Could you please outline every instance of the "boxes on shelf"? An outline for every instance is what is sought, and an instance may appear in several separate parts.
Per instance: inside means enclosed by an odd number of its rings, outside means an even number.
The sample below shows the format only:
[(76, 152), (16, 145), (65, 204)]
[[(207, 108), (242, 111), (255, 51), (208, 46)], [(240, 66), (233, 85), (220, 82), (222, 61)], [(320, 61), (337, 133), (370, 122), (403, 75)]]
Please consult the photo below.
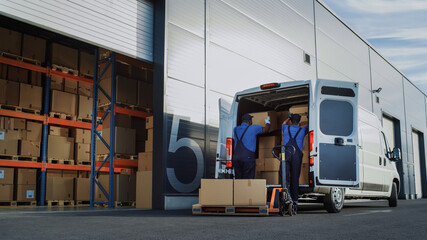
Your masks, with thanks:
[(20, 93), (19, 88), (19, 83), (17, 82), (9, 81), (2, 79), (0, 79), (0, 104), (14, 106), (18, 106), (19, 104), (19, 95)]
[(52, 43), (51, 48), (51, 58), (52, 64), (58, 65), (64, 67), (70, 68), (76, 70), (78, 69), (78, 50), (56, 43)]
[(0, 184), (8, 184), (13, 185), (14, 183), (14, 177), (15, 175), (14, 168), (2, 167), (0, 167)]
[(36, 184), (27, 184), (25, 185), (16, 185), (16, 201), (36, 201)]
[[(137, 105), (138, 101), (137, 97), (138, 85), (137, 80), (121, 76), (122, 75), (117, 75), (116, 80), (116, 103), (126, 104), (131, 105)], [(110, 96), (111, 90), (111, 77), (107, 77), (100, 80), (99, 86), (103, 88), (106, 93)], [(100, 93), (99, 96), (99, 105), (104, 105), (110, 102), (107, 97)]]
[(63, 136), (48, 135), (48, 150), (47, 157), (53, 159), (66, 160), (70, 160), (74, 159), (74, 138), (62, 137)]
[(26, 128), (26, 121), (25, 119), (17, 118), (7, 117), (3, 117), (4, 121), (4, 129), (13, 130), (25, 130)]
[(65, 77), (64, 82), (64, 92), (72, 93), (73, 94), (77, 94), (78, 92), (78, 82), (74, 80), (70, 79), (66, 79)]
[(152, 171), (153, 159), (153, 153), (151, 152), (139, 152), (138, 155), (138, 171)]
[(0, 36), (2, 36), (0, 39), (0, 51), (2, 52), (6, 52), (11, 53), (17, 55), (21, 55), (21, 45), (22, 33), (1, 27), (0, 28)]
[(23, 83), (28, 83), (28, 70), (12, 66), (8, 66), (7, 78), (8, 80)]
[(74, 196), (74, 178), (66, 177), (48, 177), (46, 183), (46, 200), (73, 200)]
[(27, 133), (26, 136), (26, 140), (32, 141), (41, 142), (42, 128), (42, 123), (37, 122), (27, 121), (26, 124)]
[(136, 208), (152, 209), (152, 171), (138, 171), (136, 174), (137, 181), (136, 184)]
[(72, 128), (70, 134), (71, 132), (71, 137), (75, 138), (75, 142), (77, 143), (81, 143), (90, 144), (91, 142), (91, 130), (87, 129)]
[(234, 182), (234, 206), (266, 206), (266, 180), (262, 179), (235, 179)]
[(21, 83), (20, 86), (20, 95), (19, 106), (21, 107), (33, 109), (37, 110), (41, 110), (42, 108), (42, 87), (35, 86)]
[(80, 51), (80, 60), (79, 73), (82, 75), (89, 76), (93, 76), (94, 74), (94, 54), (92, 54), (82, 51)]
[(78, 164), (81, 162), (90, 162), (90, 144), (80, 143), (75, 143), (75, 156), (76, 164)]
[(15, 184), (18, 185), (35, 185), (37, 181), (37, 169), (21, 168), (16, 168), (16, 173)]
[(85, 96), (79, 95), (78, 108), (78, 118), (89, 119), (93, 118), (92, 117), (92, 114), (93, 98)]
[(79, 82), (78, 83), (78, 94), (81, 95), (89, 97), (93, 97), (93, 85), (87, 83)]
[(78, 100), (77, 95), (69, 93), (59, 91), (55, 90), (52, 90), (51, 105), (51, 111), (54, 112), (58, 113), (62, 113), (75, 116), (76, 114), (77, 108), (77, 104)]
[[(120, 127), (115, 127), (115, 152), (118, 154), (125, 154), (134, 155), (135, 153), (135, 145), (136, 133), (135, 129), (126, 128)], [(100, 154), (107, 154), (110, 152), (109, 151), (106, 146), (105, 146), (101, 140), (97, 140), (97, 153)], [(108, 128), (103, 128), (102, 132), (102, 136), (107, 143), (108, 145), (110, 142), (110, 129)]]
[(233, 179), (201, 179), (201, 187), (199, 191), (199, 203), (203, 206), (233, 206), (234, 201), (233, 200), (233, 191), (234, 186)]
[[(127, 201), (136, 201), (136, 175), (114, 175), (114, 201), (122, 202)], [(108, 195), (109, 191), (109, 175), (101, 175), (97, 178), (100, 184)], [(96, 186), (95, 195), (95, 201), (108, 201), (104, 195), (100, 189)]]
[(49, 126), (49, 135), (60, 136), (65, 137), (69, 137), (69, 128), (56, 126)]
[(90, 178), (76, 178), (75, 181), (75, 200), (78, 201), (90, 201)]
[(57, 75), (52, 75), (51, 78), (51, 90), (55, 90), (62, 91), (64, 90), (64, 80), (66, 80), (62, 77), (56, 76)]
[(23, 39), (22, 56), (28, 58), (38, 60), (43, 63), (45, 60), (46, 44), (46, 40), (44, 39), (29, 35), (25, 34), (24, 33)]
[(21, 138), (20, 134), (18, 130), (14, 130), (0, 129), (0, 154), (11, 155), (17, 155), (18, 153), (18, 142)]
[(12, 201), (14, 197), (13, 195), (14, 185), (12, 184), (4, 184), (0, 183), (0, 201)]
[(36, 157), (40, 157), (40, 142), (31, 141), (25, 140), (19, 140), (19, 155), (26, 156)]

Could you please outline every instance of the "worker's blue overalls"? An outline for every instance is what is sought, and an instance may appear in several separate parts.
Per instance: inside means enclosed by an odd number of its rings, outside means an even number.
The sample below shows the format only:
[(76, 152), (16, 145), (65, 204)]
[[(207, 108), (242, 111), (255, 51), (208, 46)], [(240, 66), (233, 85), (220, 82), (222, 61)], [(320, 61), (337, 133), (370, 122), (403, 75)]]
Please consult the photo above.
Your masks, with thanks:
[(246, 147), (243, 141), (246, 134), (246, 145), (250, 148), (256, 148), (256, 138), (257, 134), (262, 133), (262, 127), (258, 125), (251, 125), (244, 123), (240, 127), (246, 127), (240, 137), (237, 132), (237, 126), (234, 130), (234, 135), (236, 141), (233, 154), (233, 164), (235, 176), (235, 179), (254, 179), (255, 175), (255, 169), (256, 165), (255, 158), (255, 151), (252, 151)]
[[(299, 134), (303, 131), (303, 137), (306, 133), (306, 128), (299, 128), (294, 137), (293, 138), (290, 129), (289, 125), (287, 133), (289, 134), (289, 141), (284, 145), (289, 146), (293, 146), (295, 149), (295, 153), (288, 159), (288, 155), (286, 157), (289, 161), (286, 161), (286, 186), (290, 194), (293, 201), (297, 203), (298, 202), (299, 186), (299, 178), (301, 169), (301, 165), (303, 154), (296, 140)], [(282, 174), (280, 166), (279, 174), (281, 179)], [(285, 131), (283, 131), (284, 136), (285, 135)], [(289, 154), (288, 151), (286, 154)]]

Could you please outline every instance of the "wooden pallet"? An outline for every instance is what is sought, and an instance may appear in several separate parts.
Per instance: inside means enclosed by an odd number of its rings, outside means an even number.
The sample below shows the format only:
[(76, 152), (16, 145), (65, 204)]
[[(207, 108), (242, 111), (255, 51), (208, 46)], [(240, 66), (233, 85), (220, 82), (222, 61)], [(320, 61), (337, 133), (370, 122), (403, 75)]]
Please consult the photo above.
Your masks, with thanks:
[(29, 108), (19, 107), (21, 106), (5, 105), (0, 105), (0, 109), (9, 110), (19, 112), (34, 114), (39, 115), (41, 111), (39, 110)]
[(89, 123), (92, 123), (92, 118), (87, 118), (77, 117), (77, 121)]
[(29, 206), (34, 207), (32, 206), (37, 206), (37, 201), (0, 201), (0, 206), (5, 207), (14, 207), (25, 206)]
[(90, 201), (76, 201), (75, 204), (75, 206), (90, 206)]
[(75, 161), (74, 160), (62, 159), (58, 159), (50, 158), (46, 161), (49, 163), (54, 164), (60, 164), (71, 165), (75, 165)]
[(73, 115), (65, 114), (63, 113), (51, 112), (50, 111), (49, 116), (53, 118), (58, 118), (62, 119), (75, 121), (77, 120), (77, 116)]
[(25, 57), (24, 57), (17, 55), (5, 52), (0, 52), (0, 56), (11, 59), (27, 63), (33, 64), (39, 66), (41, 66), (41, 62), (42, 61), (33, 59)]
[(199, 204), (194, 204), (192, 207), (192, 214), (195, 215), (237, 215), (258, 216), (267, 216), (268, 214), (268, 206), (203, 206)]
[[(134, 207), (136, 206), (136, 202), (134, 201), (125, 201), (121, 202), (119, 201), (115, 201), (114, 204), (115, 207)], [(108, 203), (99, 203), (95, 204), (95, 206), (100, 207), (108, 207)]]
[(74, 206), (75, 204), (73, 200), (47, 200), (47, 204), (49, 207), (56, 206)]
[[(114, 159), (129, 160), (133, 160), (137, 161), (138, 159), (138, 155), (119, 154), (115, 154), (115, 155)], [(96, 161), (102, 161), (106, 158), (108, 154), (98, 154), (96, 159), (98, 160)]]
[(0, 154), (0, 159), (3, 160), (20, 161), (37, 162), (39, 157), (29, 156), (14, 155)]
[(74, 69), (58, 65), (54, 64), (52, 64), (52, 70), (58, 71), (69, 74), (77, 76), (79, 75), (79, 71)]
[(89, 166), (91, 165), (91, 161), (77, 161), (76, 165)]

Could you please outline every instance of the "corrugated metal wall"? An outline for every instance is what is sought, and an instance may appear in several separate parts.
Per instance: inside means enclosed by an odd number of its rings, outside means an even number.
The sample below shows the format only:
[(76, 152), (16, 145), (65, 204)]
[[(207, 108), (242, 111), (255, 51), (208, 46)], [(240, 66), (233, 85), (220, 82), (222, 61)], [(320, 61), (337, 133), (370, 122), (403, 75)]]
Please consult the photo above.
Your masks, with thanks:
[(0, 14), (18, 20), (52, 31), (98, 46), (113, 50), (132, 57), (152, 62), (153, 58), (153, 3), (149, 0), (111, 0), (107, 1), (101, 0), (23, 0), (18, 1), (8, 0), (2, 0), (0, 3)]

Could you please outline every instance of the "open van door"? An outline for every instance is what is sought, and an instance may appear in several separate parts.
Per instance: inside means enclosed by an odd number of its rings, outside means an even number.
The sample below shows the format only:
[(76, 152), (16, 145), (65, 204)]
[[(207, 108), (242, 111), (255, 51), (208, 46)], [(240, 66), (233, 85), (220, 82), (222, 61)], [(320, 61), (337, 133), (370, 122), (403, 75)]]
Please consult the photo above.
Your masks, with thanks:
[(312, 155), (314, 159), (315, 171), (315, 185), (338, 187), (359, 187), (359, 171), (358, 136), (358, 83), (350, 82), (327, 80), (318, 79), (315, 87), (314, 106), (314, 116), (316, 120), (316, 126), (314, 126), (314, 146)]
[(218, 135), (217, 149), (216, 158), (216, 165), (215, 178), (228, 178), (223, 175), (228, 175), (232, 174), (232, 169), (226, 167), (227, 155), (228, 152), (227, 147), (227, 138), (232, 138), (233, 120), (232, 122), (231, 104), (223, 98), (219, 98), (219, 118), (220, 116)]

